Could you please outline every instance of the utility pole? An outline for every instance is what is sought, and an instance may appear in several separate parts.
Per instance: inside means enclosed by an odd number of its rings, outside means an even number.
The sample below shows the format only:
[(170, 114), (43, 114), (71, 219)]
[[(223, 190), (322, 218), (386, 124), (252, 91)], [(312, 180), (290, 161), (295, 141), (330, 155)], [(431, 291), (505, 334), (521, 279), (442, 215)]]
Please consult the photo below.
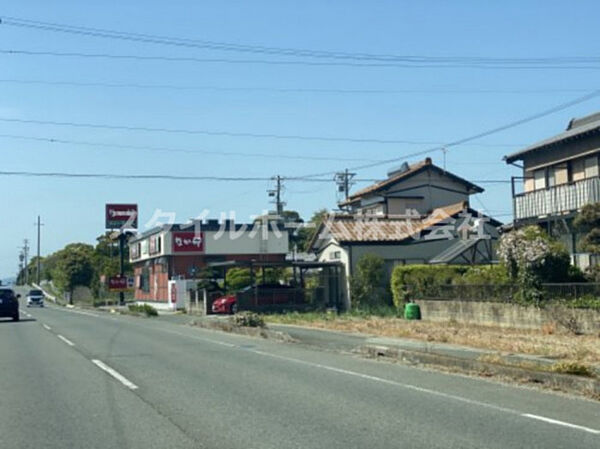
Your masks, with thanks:
[[(22, 250), (22, 248), (19, 254), (19, 268), (17, 276), (17, 281), (19, 277), (23, 272), (24, 254)], [(17, 284), (18, 286), (18, 281)]]
[(37, 226), (37, 246), (36, 275), (36, 282), (39, 287), (41, 280), (41, 256), (40, 252), (41, 246), (41, 239), (40, 241), (41, 233), (41, 226), (44, 224), (41, 221), (39, 214), (37, 218), (37, 223), (33, 224)]
[(29, 281), (28, 270), (28, 262), (29, 246), (28, 239), (24, 239), (23, 251), (24, 261), (24, 273), (25, 285), (28, 285)]
[(275, 189), (271, 189), (267, 190), (269, 196), (275, 198), (274, 203), (275, 201), (276, 207), (276, 212), (279, 217), (282, 217), (283, 213), (283, 208), (285, 204), (281, 199), (281, 196), (283, 188), (283, 178), (279, 174), (271, 179), (276, 180), (276, 185)]
[(349, 197), (349, 192), (350, 188), (354, 183), (352, 180), (357, 173), (350, 173), (348, 169), (346, 169), (342, 172), (337, 172), (334, 177), (334, 180), (337, 186), (338, 192), (343, 194), (343, 197), (346, 201)]

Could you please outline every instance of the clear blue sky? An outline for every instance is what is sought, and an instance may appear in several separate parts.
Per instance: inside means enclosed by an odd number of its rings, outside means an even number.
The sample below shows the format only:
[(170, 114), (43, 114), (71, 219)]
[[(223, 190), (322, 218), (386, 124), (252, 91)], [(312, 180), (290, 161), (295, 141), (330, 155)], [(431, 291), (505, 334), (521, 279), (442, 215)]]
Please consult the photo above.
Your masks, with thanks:
[[(272, 65), (94, 59), (0, 54), (0, 118), (11, 118), (240, 132), (448, 142), (533, 114), (598, 88), (598, 70), (504, 70), (473, 68), (376, 68)], [(600, 7), (599, 2), (529, 1), (484, 2), (480, 1), (248, 1), (23, 1), (6, 3), (0, 14), (49, 22), (241, 44), (400, 55), (514, 57), (598, 56), (596, 30)], [(173, 147), (195, 150), (334, 157), (341, 160), (317, 161), (223, 155), (156, 152), (61, 144), (0, 137), (3, 170), (13, 170), (235, 176), (297, 175), (342, 169), (359, 164), (342, 158), (387, 159), (429, 148), (426, 144), (372, 144), (135, 132), (0, 122), (0, 134), (6, 134), (129, 145)], [(175, 212), (182, 222), (208, 208), (216, 218), (221, 211), (235, 210), (240, 222), (268, 207), (268, 182), (246, 183), (59, 179), (0, 177), (3, 206), (0, 246), (0, 278), (16, 272), (18, 248), (25, 237), (35, 244), (34, 218), (40, 213), (44, 222), (42, 251), (44, 255), (74, 241), (93, 242), (103, 231), (103, 211), (105, 202), (139, 202), (142, 226), (157, 208)], [(508, 179), (519, 172), (500, 161), (503, 155), (563, 130), (570, 118), (600, 110), (598, 98), (539, 120), (480, 140), (483, 145), (457, 146), (447, 153), (447, 169), (469, 179)], [(276, 59), (269, 56), (153, 45), (48, 32), (0, 25), (0, 50), (18, 50), (202, 57)], [(145, 89), (14, 83), (6, 80), (194, 86), (383, 90), (388, 93), (281, 92), (262, 90)], [(287, 183), (285, 197), (289, 207), (308, 217), (315, 209), (335, 207), (336, 195), (334, 184)], [(509, 185), (483, 185), (487, 191), (471, 203), (508, 222), (512, 211)], [(382, 178), (389, 167), (382, 166), (360, 171), (359, 177)], [(441, 165), (441, 152), (430, 154)]]

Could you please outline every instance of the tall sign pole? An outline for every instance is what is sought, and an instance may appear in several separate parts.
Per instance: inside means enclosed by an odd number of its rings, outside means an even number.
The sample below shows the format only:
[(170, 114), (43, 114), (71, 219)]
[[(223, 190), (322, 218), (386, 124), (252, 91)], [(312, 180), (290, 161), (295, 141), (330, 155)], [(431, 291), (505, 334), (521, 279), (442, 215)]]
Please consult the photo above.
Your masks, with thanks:
[[(123, 278), (124, 276), (124, 246), (126, 235), (124, 232), (120, 232), (119, 237), (119, 241), (120, 273), (120, 277)], [(119, 301), (120, 305), (124, 305), (125, 303), (124, 291), (119, 291)]]
[[(127, 237), (126, 229), (137, 229), (138, 225), (138, 209), (137, 204), (106, 204), (105, 209), (106, 229), (118, 229), (119, 251), (119, 276), (117, 280), (119, 284), (123, 281), (125, 273), (124, 248)], [(119, 302), (122, 306), (125, 302), (124, 290), (120, 287), (119, 292)], [(109, 288), (110, 290), (111, 280), (109, 280)]]

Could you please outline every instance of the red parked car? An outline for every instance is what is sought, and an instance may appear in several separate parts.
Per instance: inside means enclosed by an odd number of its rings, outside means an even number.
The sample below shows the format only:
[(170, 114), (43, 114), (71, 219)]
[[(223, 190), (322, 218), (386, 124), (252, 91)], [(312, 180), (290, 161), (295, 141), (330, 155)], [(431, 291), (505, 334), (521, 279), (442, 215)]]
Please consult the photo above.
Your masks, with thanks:
[(238, 309), (236, 295), (234, 294), (230, 294), (217, 298), (212, 304), (212, 312), (216, 314), (232, 314), (236, 313)]

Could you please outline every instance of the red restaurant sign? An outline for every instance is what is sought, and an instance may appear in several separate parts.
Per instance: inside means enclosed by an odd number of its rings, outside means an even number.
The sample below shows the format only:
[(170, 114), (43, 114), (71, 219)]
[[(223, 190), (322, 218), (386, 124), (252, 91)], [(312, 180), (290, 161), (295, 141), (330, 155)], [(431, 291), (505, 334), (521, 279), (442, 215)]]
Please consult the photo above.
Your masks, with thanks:
[(106, 204), (105, 212), (106, 226), (107, 229), (116, 229), (124, 227), (127, 228), (137, 229), (138, 225), (138, 209), (137, 204)]
[(128, 277), (126, 276), (120, 277), (122, 276), (111, 276), (108, 280), (108, 287), (109, 291), (125, 291), (129, 289)]
[(172, 234), (172, 252), (204, 252), (204, 233), (199, 231), (199, 233), (192, 231), (174, 231)]

